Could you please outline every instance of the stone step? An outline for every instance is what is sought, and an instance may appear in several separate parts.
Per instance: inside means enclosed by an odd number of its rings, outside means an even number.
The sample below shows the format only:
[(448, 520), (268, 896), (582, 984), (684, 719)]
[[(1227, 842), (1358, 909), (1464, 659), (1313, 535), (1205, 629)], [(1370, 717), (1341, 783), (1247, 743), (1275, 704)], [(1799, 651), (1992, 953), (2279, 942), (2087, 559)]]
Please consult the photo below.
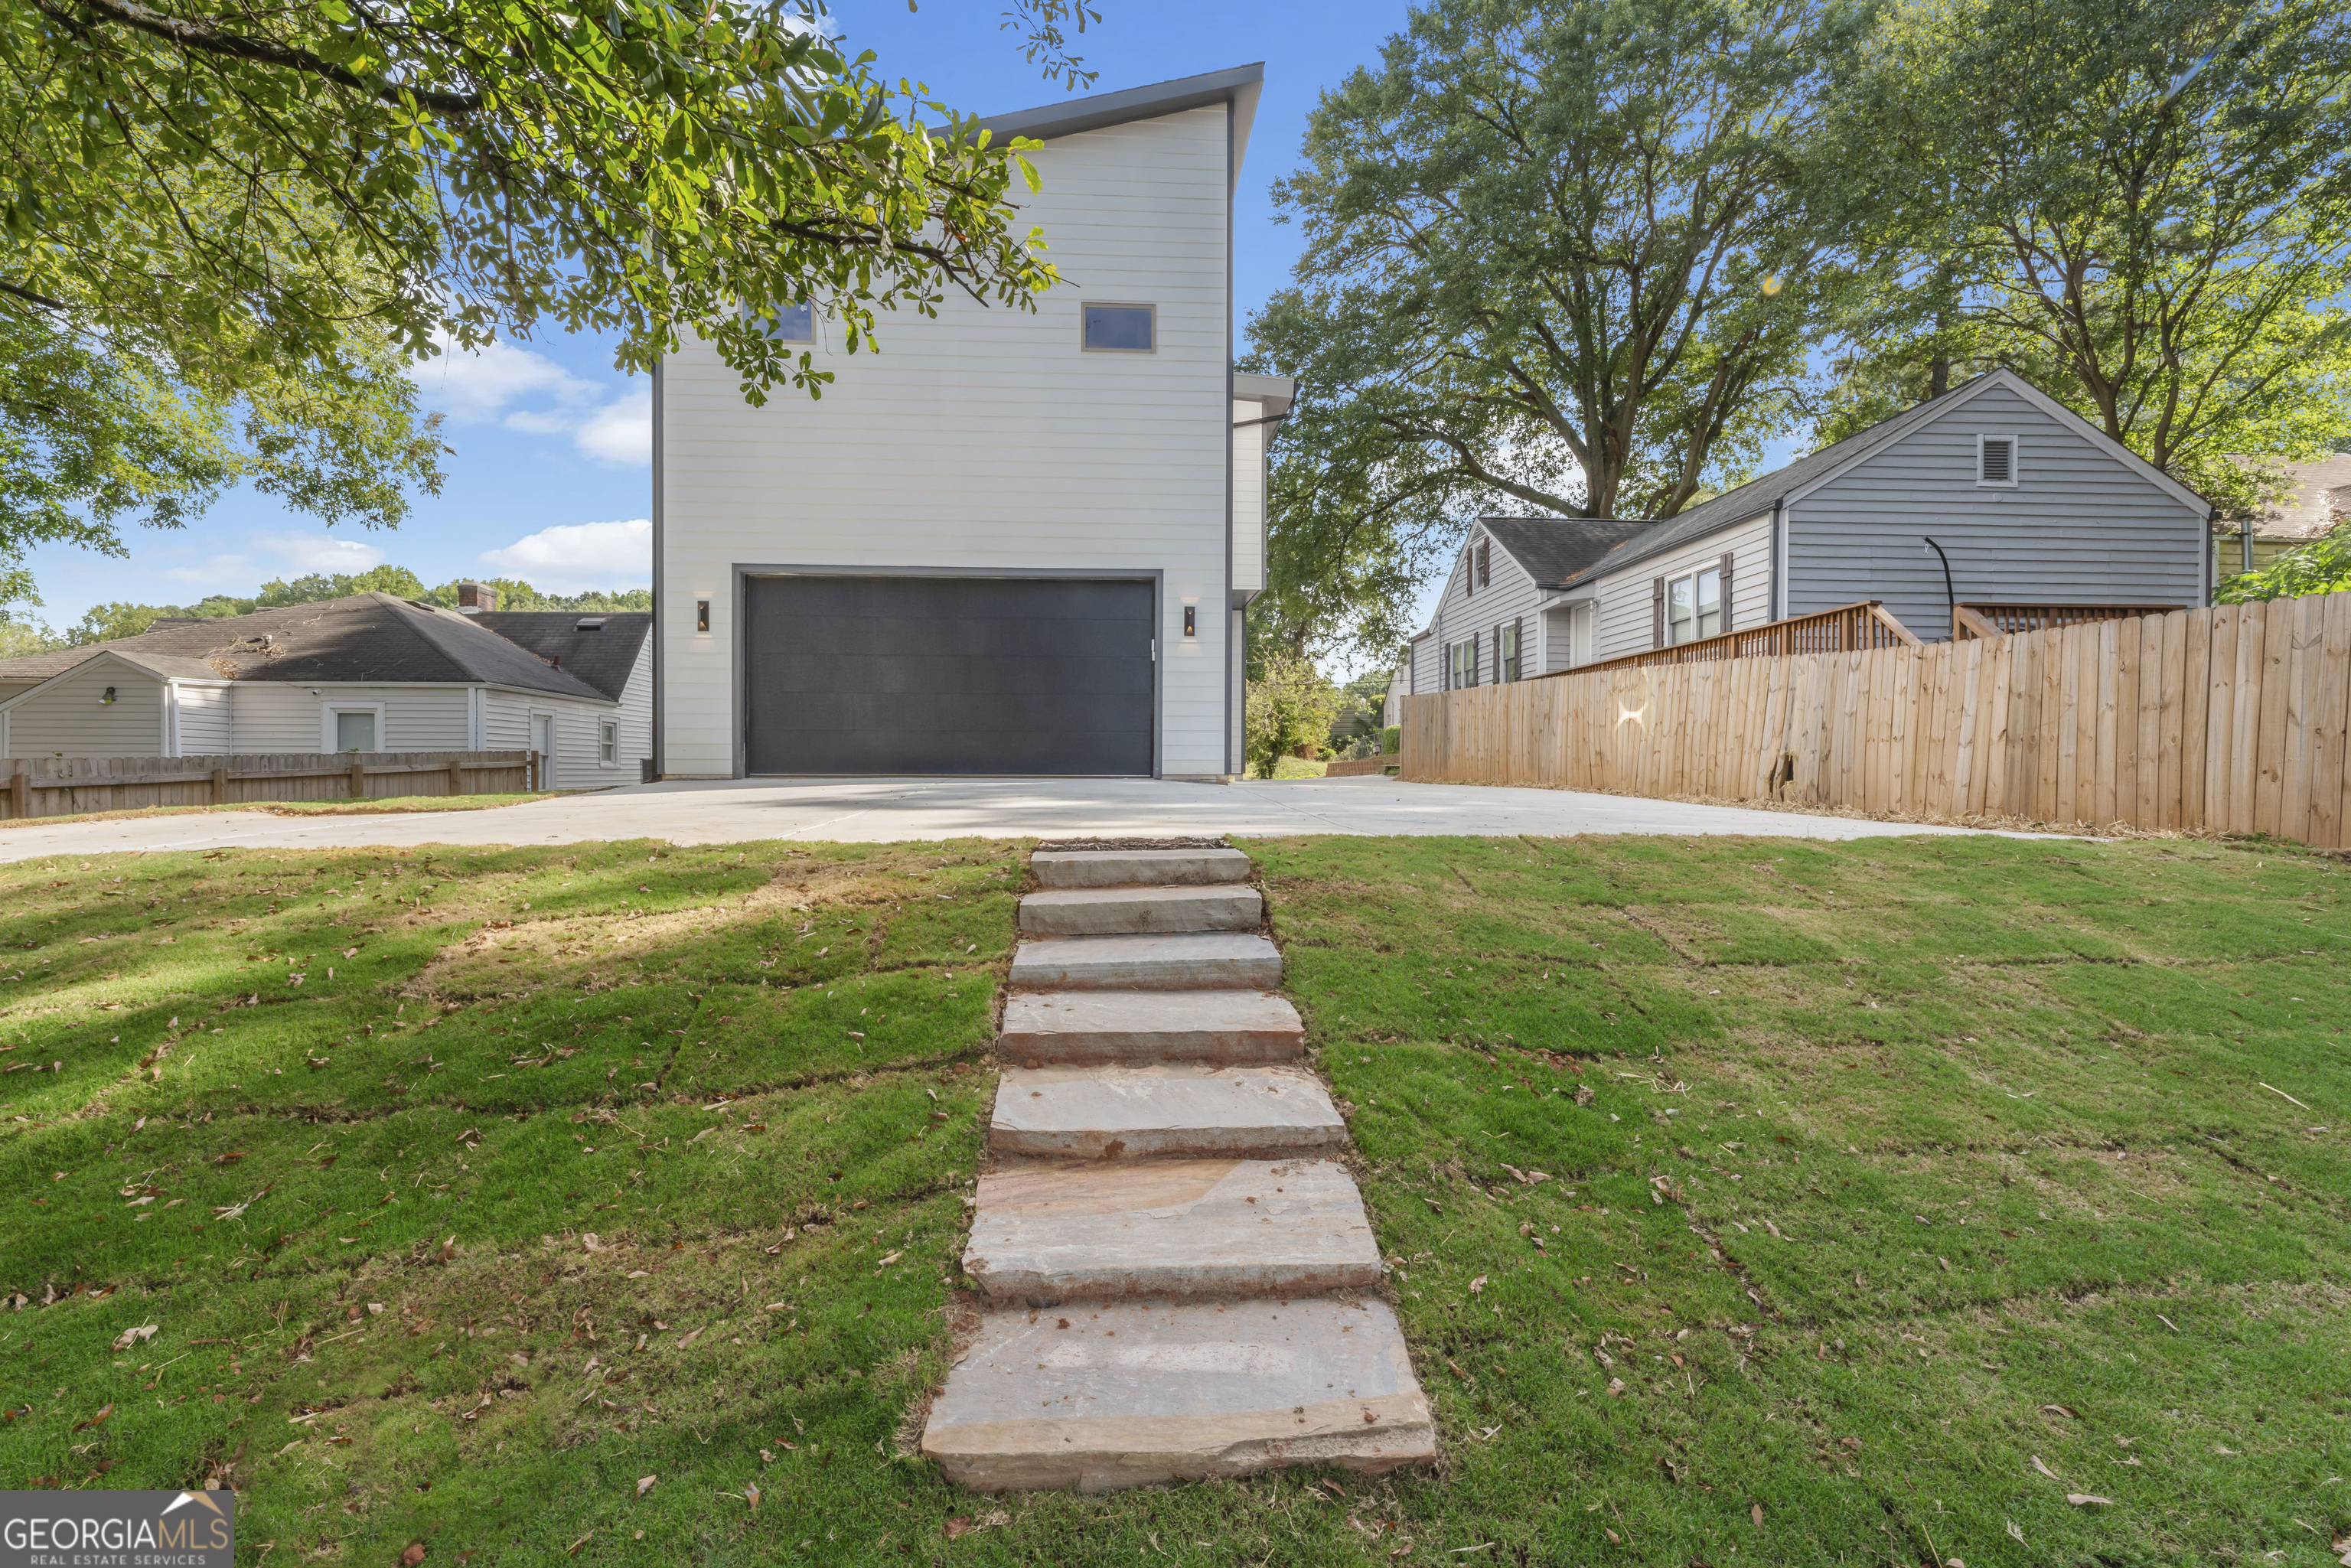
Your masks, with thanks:
[(1076, 852), (1039, 852), (1032, 854), (1029, 864), (1041, 887), (1060, 889), (1139, 885), (1193, 885), (1248, 882), (1253, 867), (1246, 853), (1228, 848)]
[(1056, 1163), (1000, 1169), (980, 1177), (964, 1267), (992, 1303), (1011, 1305), (1149, 1296), (1308, 1294), (1345, 1287), (1368, 1288), (1380, 1280), (1380, 1257), (1355, 1184), (1344, 1167), (1326, 1160), (1276, 1162), (1221, 1159)]
[(1216, 1067), (1188, 1065), (1054, 1067), (1005, 1071), (999, 1084), (990, 1129), (989, 1146), (999, 1155), (1060, 1158), (1241, 1157), (1277, 1159), (1328, 1153), (1347, 1145), (1347, 1128), (1318, 1077), (1301, 1067)]
[(1012, 990), (1271, 990), (1280, 986), (1283, 966), (1279, 950), (1263, 936), (1236, 933), (1188, 933), (1171, 935), (1065, 936), (1020, 943), (1009, 970), (1008, 986)]
[(1007, 996), (998, 1051), (1004, 1061), (1024, 1066), (1197, 1061), (1223, 1065), (1288, 1061), (1301, 1054), (1303, 1025), (1293, 1005), (1282, 996), (1254, 990), (1016, 992)]
[(1171, 1481), (1240, 1476), (1283, 1465), (1318, 1462), (1374, 1474), (1436, 1458), (1435, 1424), (1393, 1312), (1384, 1301), (1264, 1300), (1233, 1302), (1135, 1301), (1045, 1312), (988, 1312), (929, 1414), (921, 1445), (952, 1481), (982, 1490), (1071, 1490), (1092, 1493)]
[(1262, 899), (1258, 891), (1245, 883), (1186, 886), (1050, 889), (1026, 894), (1019, 904), (1019, 930), (1040, 936), (1163, 934), (1221, 931), (1254, 931), (1262, 920)]

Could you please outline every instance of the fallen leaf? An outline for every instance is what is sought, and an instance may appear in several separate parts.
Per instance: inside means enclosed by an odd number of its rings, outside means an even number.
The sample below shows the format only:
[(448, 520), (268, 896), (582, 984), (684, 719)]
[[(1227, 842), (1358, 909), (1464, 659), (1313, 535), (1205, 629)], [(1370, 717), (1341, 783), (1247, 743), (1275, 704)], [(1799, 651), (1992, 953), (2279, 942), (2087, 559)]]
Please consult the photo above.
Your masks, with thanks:
[(415, 1568), (425, 1560), (426, 1546), (420, 1541), (411, 1542), (399, 1556), (398, 1562), (402, 1568)]
[(91, 1417), (75, 1425), (71, 1430), (77, 1432), (96, 1427), (105, 1422), (113, 1414), (114, 1406), (110, 1401)]
[(1470, 1283), (1468, 1289), (1473, 1295), (1480, 1294), (1487, 1282), (1488, 1276), (1481, 1274), (1474, 1279)]
[(970, 1521), (964, 1517), (955, 1517), (947, 1520), (945, 1525), (945, 1532), (948, 1540), (957, 1540), (970, 1531), (973, 1527)]
[(2041, 1413), (2058, 1415), (2079, 1420), (2079, 1413), (2072, 1407), (2060, 1404), (2044, 1404), (2039, 1407)]
[(1759, 1530), (1763, 1527), (1764, 1512), (1759, 1501), (1750, 1505), (1750, 1517), (1754, 1526)]
[(750, 1510), (756, 1511), (759, 1504), (762, 1493), (756, 1484), (747, 1484), (745, 1490), (745, 1497)]
[(2077, 1507), (2095, 1505), (2111, 1505), (2111, 1500), (2097, 1495), (2080, 1493), (2070, 1493), (2065, 1496), (2068, 1503)]
[(595, 1531), (591, 1530), (573, 1542), (566, 1549), (568, 1555), (576, 1557), (583, 1546), (591, 1539)]
[(2022, 1544), (2025, 1542), (2022, 1531), (2011, 1521), (2006, 1522), (2006, 1533)]
[(657, 1476), (649, 1475), (639, 1479), (636, 1484), (636, 1496), (641, 1498), (650, 1491), (656, 1483)]
[(877, 1268), (885, 1268), (893, 1263), (903, 1255), (903, 1251), (893, 1251), (881, 1258), (878, 1261)]
[(128, 1329), (112, 1342), (112, 1349), (119, 1351), (127, 1350), (134, 1344), (151, 1338), (158, 1332), (158, 1325), (147, 1324)]
[(2034, 1469), (2046, 1478), (2054, 1480), (2059, 1479), (2054, 1474), (2037, 1455), (2032, 1457), (2031, 1462)]

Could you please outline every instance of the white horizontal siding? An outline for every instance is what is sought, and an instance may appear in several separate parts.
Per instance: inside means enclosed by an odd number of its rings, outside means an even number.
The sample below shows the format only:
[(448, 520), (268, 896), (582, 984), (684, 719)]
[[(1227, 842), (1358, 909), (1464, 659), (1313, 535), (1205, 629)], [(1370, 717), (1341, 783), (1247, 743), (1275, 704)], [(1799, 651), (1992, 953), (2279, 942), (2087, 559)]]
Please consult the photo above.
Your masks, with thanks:
[[(16, 702), (9, 711), (7, 741), (10, 755), (16, 758), (157, 756), (165, 752), (163, 679), (107, 657), (98, 657), (57, 678), (54, 684)], [(114, 687), (117, 700), (110, 704), (102, 701), (105, 689)]]
[(381, 706), (377, 748), (383, 751), (430, 751), (471, 749), (467, 690), (465, 686), (413, 685), (388, 683), (308, 685), (244, 681), (233, 688), (234, 745), (215, 748), (247, 753), (314, 753), (334, 748), (324, 715), (334, 706)]
[(199, 685), (175, 683), (176, 712), (175, 733), (177, 755), (214, 755), (230, 753), (235, 749), (233, 717), (234, 688), (228, 685)]
[(1262, 423), (1261, 403), (1235, 402), (1231, 406), (1234, 423), (1233, 456), (1232, 585), (1236, 591), (1262, 591), (1266, 585), (1266, 432), (1273, 427)]
[[(1228, 470), (1233, 459), (1228, 287), (1228, 110), (1220, 105), (1056, 139), (1029, 155), (1043, 177), (1040, 193), (1019, 193), (1024, 218), (1040, 225), (1063, 279), (1029, 312), (980, 307), (951, 292), (935, 320), (907, 312), (882, 318), (883, 351), (848, 356), (820, 310), (818, 361), (838, 376), (820, 401), (780, 388), (757, 409), (744, 402), (736, 378), (705, 346), (691, 345), (664, 363), (662, 399), (664, 762), (673, 775), (726, 776), (735, 769), (734, 568), (741, 563), (852, 569), (1163, 572), (1161, 770), (1173, 775), (1228, 772)], [(1080, 306), (1086, 301), (1155, 304), (1158, 351), (1148, 355), (1081, 352)], [(711, 632), (695, 631), (696, 600), (712, 601)], [(1197, 609), (1196, 637), (1181, 638), (1185, 605)]]
[(1669, 580), (1718, 564), (1726, 553), (1733, 555), (1730, 618), (1725, 632), (1750, 628), (1770, 622), (1771, 515), (1767, 512), (1646, 559), (1635, 562), (1598, 580), (1592, 657), (1603, 661), (1656, 647), (1655, 582), (1659, 577)]
[[(1949, 556), (1954, 594), (1959, 602), (2199, 604), (2207, 536), (2204, 507), (2188, 506), (2133, 467), (2104, 436), (2086, 436), (2005, 387), (1991, 386), (1790, 506), (1788, 513), (1789, 613), (1799, 614), (1876, 598), (1924, 641), (1949, 637), (1949, 610), (1941, 564), (1922, 542), (1930, 536)], [(2015, 487), (1976, 484), (1978, 436), (1986, 433), (2017, 437)]]

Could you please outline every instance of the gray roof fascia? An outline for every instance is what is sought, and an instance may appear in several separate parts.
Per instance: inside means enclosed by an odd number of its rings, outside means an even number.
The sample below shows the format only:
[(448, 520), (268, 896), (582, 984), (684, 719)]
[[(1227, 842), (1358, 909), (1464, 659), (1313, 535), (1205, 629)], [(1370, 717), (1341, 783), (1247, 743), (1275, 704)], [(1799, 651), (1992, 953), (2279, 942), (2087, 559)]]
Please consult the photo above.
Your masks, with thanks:
[(1232, 180), (1237, 181), (1262, 86), (1264, 66), (1262, 61), (1170, 81), (984, 117), (978, 123), (998, 140), (1016, 135), (1044, 141), (1223, 103), (1234, 106)]

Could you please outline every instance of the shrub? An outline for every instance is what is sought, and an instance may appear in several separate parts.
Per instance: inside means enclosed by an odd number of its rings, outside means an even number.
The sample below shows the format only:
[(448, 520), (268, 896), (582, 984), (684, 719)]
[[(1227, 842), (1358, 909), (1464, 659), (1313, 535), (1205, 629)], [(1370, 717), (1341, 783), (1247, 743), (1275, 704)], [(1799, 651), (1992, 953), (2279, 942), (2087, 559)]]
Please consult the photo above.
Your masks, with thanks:
[(1396, 755), (1400, 753), (1401, 726), (1386, 726), (1380, 732), (1380, 747), (1382, 755)]
[(1292, 654), (1268, 655), (1259, 679), (1249, 683), (1246, 694), (1244, 735), (1246, 757), (1261, 779), (1274, 779), (1280, 758), (1290, 754), (1304, 756), (1329, 732), (1341, 701), (1340, 695), (1309, 661)]

